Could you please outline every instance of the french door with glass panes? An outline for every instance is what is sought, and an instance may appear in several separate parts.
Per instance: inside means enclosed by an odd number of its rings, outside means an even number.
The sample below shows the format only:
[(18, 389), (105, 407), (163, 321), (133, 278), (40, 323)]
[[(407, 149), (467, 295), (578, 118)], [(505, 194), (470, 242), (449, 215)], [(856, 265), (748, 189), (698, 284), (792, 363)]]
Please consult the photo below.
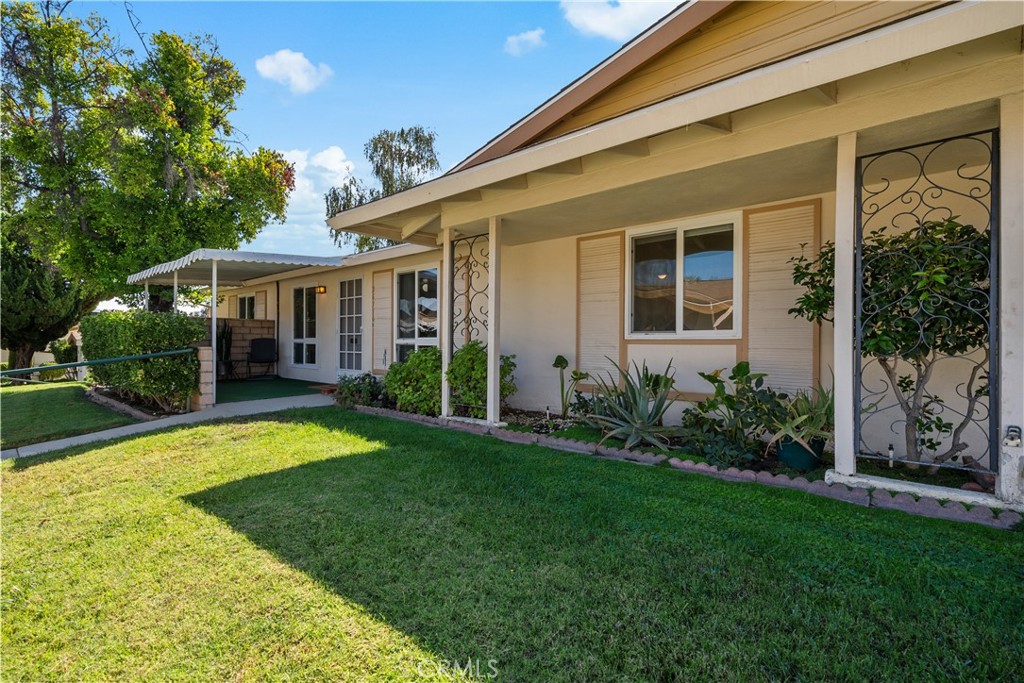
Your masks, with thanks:
[(339, 345), (339, 371), (362, 371), (362, 280), (357, 278), (340, 282), (339, 315), (339, 332), (340, 336)]

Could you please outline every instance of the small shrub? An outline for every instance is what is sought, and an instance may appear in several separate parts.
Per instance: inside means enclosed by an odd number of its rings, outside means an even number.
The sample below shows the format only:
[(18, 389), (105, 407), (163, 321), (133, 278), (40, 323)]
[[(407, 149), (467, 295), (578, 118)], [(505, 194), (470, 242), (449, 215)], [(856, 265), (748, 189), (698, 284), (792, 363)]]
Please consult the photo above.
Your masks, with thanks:
[(335, 398), (338, 405), (344, 409), (349, 409), (357, 405), (379, 407), (387, 407), (389, 403), (383, 383), (375, 376), (369, 373), (365, 373), (356, 376), (346, 375), (339, 376)]
[(744, 361), (734, 366), (727, 379), (722, 377), (724, 370), (698, 374), (713, 386), (713, 395), (684, 413), (682, 423), (673, 434), (684, 443), (687, 448), (706, 458), (712, 463), (727, 466), (743, 466), (759, 459), (764, 449), (764, 440), (775, 431), (778, 422), (786, 418), (788, 396), (765, 385), (765, 373), (752, 373), (748, 362)]
[(392, 364), (384, 378), (384, 386), (388, 397), (395, 402), (398, 409), (403, 411), (434, 416), (440, 414), (441, 404), (441, 352), (437, 347), (425, 346), (409, 354), (406, 361)]
[(570, 417), (585, 422), (587, 416), (594, 412), (595, 408), (595, 400), (593, 392), (588, 395), (576, 389), (574, 392), (574, 397), (569, 407), (569, 413)]
[[(194, 345), (208, 336), (205, 320), (177, 314), (140, 311), (107, 311), (86, 316), (81, 323), (84, 355), (91, 360), (150, 353), (185, 348)], [(135, 361), (126, 361), (90, 367), (90, 373), (95, 382), (107, 385), (126, 397), (153, 403), (165, 411), (179, 410), (191, 394), (199, 388), (199, 361), (195, 354), (181, 355)]]
[(618, 380), (611, 375), (606, 379), (595, 377), (598, 389), (594, 399), (594, 412), (588, 416), (588, 423), (602, 430), (603, 435), (602, 442), (610, 437), (624, 440), (626, 449), (645, 443), (660, 448), (666, 448), (669, 444), (667, 436), (670, 430), (663, 425), (664, 415), (674, 401), (670, 396), (674, 382), (670, 362), (663, 374), (650, 373), (645, 362), (641, 368), (634, 361), (632, 374), (613, 362), (619, 374)]
[[(61, 369), (55, 370), (39, 370), (39, 380), (51, 382), (58, 381), (65, 379), (65, 371)], [(45, 362), (39, 367), (52, 366), (58, 363), (52, 362)]]
[[(57, 364), (73, 363), (78, 361), (78, 347), (64, 339), (57, 339), (49, 343), (49, 348)], [(63, 370), (65, 380), (66, 379), (72, 380), (76, 378), (76, 371), (73, 367)]]
[[(486, 417), (487, 383), (487, 348), (479, 340), (474, 340), (462, 347), (453, 355), (448, 371), (448, 378), (453, 408), (465, 416), (482, 419)], [(500, 359), (500, 400), (502, 404), (517, 390), (513, 375), (516, 367), (515, 355), (502, 355)]]

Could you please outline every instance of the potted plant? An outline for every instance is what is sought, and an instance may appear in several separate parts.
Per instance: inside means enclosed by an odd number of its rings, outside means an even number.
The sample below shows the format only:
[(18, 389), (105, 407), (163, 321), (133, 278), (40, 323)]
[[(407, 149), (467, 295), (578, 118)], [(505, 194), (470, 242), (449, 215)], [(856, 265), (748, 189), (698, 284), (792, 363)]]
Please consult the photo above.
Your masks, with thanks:
[(776, 452), (779, 461), (791, 468), (802, 471), (809, 471), (819, 466), (824, 448), (834, 429), (834, 392), (820, 385), (812, 393), (800, 391), (787, 403), (785, 417), (776, 420), (774, 425), (776, 430), (768, 445), (776, 444)]

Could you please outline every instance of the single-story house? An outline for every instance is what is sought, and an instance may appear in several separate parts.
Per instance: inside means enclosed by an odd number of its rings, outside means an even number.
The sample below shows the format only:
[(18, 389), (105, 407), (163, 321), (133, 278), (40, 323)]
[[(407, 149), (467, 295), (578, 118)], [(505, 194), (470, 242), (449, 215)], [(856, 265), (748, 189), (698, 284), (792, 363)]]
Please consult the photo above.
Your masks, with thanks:
[[(953, 217), (991, 235), (991, 274), (977, 306), (984, 321), (985, 348), (965, 351), (935, 373), (948, 410), (971, 412), (962, 436), (983, 465), (998, 473), (997, 496), (1024, 503), (1024, 458), (1013, 428), (1024, 424), (1024, 4), (993, 2), (734, 2), (703, 0), (682, 5), (442, 176), (404, 192), (336, 214), (327, 221), (333, 229), (389, 238), (405, 244), (328, 263), (309, 261), (234, 281), (218, 309), (219, 317), (274, 318), (283, 376), (333, 383), (340, 373), (383, 372), (417, 346), (439, 345), (445, 362), (470, 338), (486, 341), (491, 360), (487, 419), (498, 422), (497, 354), (515, 353), (518, 365), (513, 406), (538, 409), (558, 404), (558, 376), (551, 363), (559, 353), (592, 375), (643, 360), (657, 372), (671, 360), (679, 398), (697, 400), (709, 387), (697, 374), (747, 360), (777, 388), (794, 391), (833, 381), (836, 395), (835, 480), (854, 480), (858, 455), (902, 455), (900, 412), (882, 399), (888, 377), (858, 349), (880, 302), (862, 302), (863, 246), (877, 228)], [(835, 323), (815, 324), (789, 314), (802, 289), (793, 284), (791, 257), (815, 254), (824, 243), (835, 243)], [(967, 404), (959, 361), (989, 382), (969, 389), (984, 399)], [(157, 281), (154, 268), (132, 281)], [(445, 386), (442, 410), (452, 411)]]

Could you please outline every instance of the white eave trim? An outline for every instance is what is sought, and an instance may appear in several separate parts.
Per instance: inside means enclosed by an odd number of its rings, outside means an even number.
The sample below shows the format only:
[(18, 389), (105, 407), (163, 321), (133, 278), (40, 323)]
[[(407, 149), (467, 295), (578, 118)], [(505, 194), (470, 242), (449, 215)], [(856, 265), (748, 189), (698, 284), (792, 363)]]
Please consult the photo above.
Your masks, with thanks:
[(506, 179), (725, 114), (1007, 30), (1023, 25), (1021, 3), (965, 0), (728, 79), (618, 117), (433, 180), (394, 195), (333, 215), (326, 223), (336, 231), (379, 221), (387, 216), (435, 202)]
[(310, 266), (332, 267), (342, 265), (343, 256), (329, 257), (319, 257), (217, 249), (198, 249), (178, 259), (160, 264), (128, 276), (126, 280), (127, 284), (136, 284), (157, 276), (176, 272), (196, 263), (219, 261), (226, 262), (281, 265), (297, 267)]

